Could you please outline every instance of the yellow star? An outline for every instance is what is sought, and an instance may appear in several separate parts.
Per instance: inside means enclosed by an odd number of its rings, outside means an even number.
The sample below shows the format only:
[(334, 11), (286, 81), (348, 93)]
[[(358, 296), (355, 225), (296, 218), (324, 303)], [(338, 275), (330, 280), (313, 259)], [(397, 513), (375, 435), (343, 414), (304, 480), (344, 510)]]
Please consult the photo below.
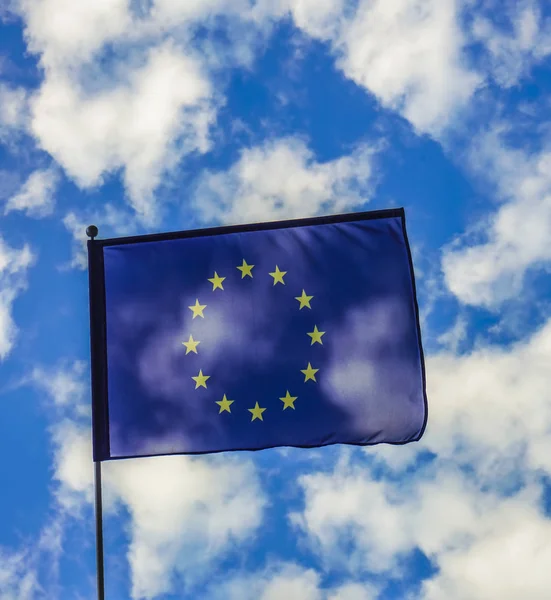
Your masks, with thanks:
[(309, 361), (307, 369), (301, 371), (305, 376), (305, 383), (309, 380), (313, 380), (315, 382), (317, 381), (315, 377), (315, 374), (320, 370), (318, 369), (313, 369)]
[(313, 332), (308, 333), (306, 334), (312, 338), (311, 346), (312, 345), (317, 342), (323, 345), (321, 338), (325, 333), (326, 332), (320, 331), (317, 329), (317, 325), (315, 325), (314, 330)]
[(310, 296), (306, 295), (304, 288), (302, 291), (302, 295), (294, 298), (301, 303), (299, 308), (300, 310), (305, 307), (307, 307), (311, 309), (310, 302), (310, 300), (315, 296)]
[(283, 410), (284, 410), (290, 407), (290, 408), (295, 409), (294, 403), (298, 397), (294, 397), (290, 396), (290, 394), (288, 390), (287, 389), (286, 396), (279, 399), (284, 403)]
[(263, 417), (262, 415), (266, 408), (260, 408), (258, 402), (256, 402), (255, 407), (251, 409), (247, 409), (248, 411), (252, 413), (252, 417), (251, 422), (255, 420), (256, 419), (263, 421)]
[(193, 352), (197, 354), (197, 346), (200, 342), (193, 339), (193, 336), (190, 334), (188, 342), (182, 342), (183, 345), (186, 346), (186, 355), (191, 352)]
[(203, 375), (202, 370), (200, 370), (198, 376), (192, 376), (191, 378), (196, 382), (195, 389), (197, 389), (201, 387), (207, 388), (206, 382), (210, 377), (211, 376)]
[(216, 402), (220, 407), (219, 414), (220, 414), (225, 411), (229, 413), (231, 413), (230, 407), (233, 402), (235, 401), (231, 400), (228, 400), (225, 394), (224, 393), (223, 399), (220, 401), (216, 401)]
[(276, 264), (276, 269), (274, 272), (268, 273), (274, 278), (274, 282), (273, 285), (275, 286), (278, 282), (284, 284), (282, 285), (286, 285), (283, 279), (284, 275), (288, 272), (284, 271), (280, 271), (278, 266)]
[(216, 271), (215, 270), (213, 278), (210, 278), (207, 280), (213, 284), (213, 291), (217, 289), (218, 288), (223, 290), (222, 282), (227, 278), (223, 277), (219, 277)]
[(242, 275), (241, 276), (242, 280), (245, 276), (253, 277), (252, 272), (254, 265), (248, 265), (244, 259), (243, 258), (243, 262), (242, 266), (235, 267), (241, 271)]
[(204, 318), (203, 311), (206, 307), (208, 305), (200, 305), (198, 299), (196, 299), (196, 301), (195, 305), (187, 307), (193, 312), (193, 319), (194, 319), (198, 316)]

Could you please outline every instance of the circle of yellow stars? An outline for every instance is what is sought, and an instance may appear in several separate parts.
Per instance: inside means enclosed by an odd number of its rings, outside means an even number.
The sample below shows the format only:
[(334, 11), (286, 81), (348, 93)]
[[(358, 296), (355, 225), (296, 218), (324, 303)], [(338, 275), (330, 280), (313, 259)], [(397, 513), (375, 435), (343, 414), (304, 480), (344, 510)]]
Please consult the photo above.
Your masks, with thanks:
[[(299, 304), (299, 310), (312, 309), (311, 302), (315, 295), (308, 295), (303, 288), (302, 293), (294, 298)], [(305, 369), (299, 370), (304, 376), (304, 383), (311, 381), (317, 383), (316, 374), (320, 371), (309, 362)], [(194, 304), (188, 307), (192, 312), (192, 320), (198, 317), (205, 319), (204, 311), (209, 305), (200, 303), (198, 297)], [(236, 268), (241, 274), (241, 279), (253, 278), (254, 264), (248, 264), (244, 258), (242, 264)], [(220, 276), (215, 270), (213, 276), (207, 279), (212, 285), (212, 292), (219, 290), (224, 291), (223, 282), (228, 278)], [(203, 374), (200, 368), (198, 375), (190, 377), (195, 383), (195, 390), (202, 388), (208, 389), (207, 382), (211, 376)], [(273, 287), (278, 284), (286, 285), (284, 278), (287, 273), (276, 265), (274, 271), (268, 273), (273, 279)], [(286, 395), (278, 399), (283, 403), (282, 410), (295, 409), (295, 403), (299, 396), (291, 396), (290, 392), (286, 389)], [(194, 339), (191, 333), (188, 340), (181, 343), (186, 348), (185, 355), (191, 353), (198, 354), (198, 345), (202, 342)], [(251, 422), (256, 420), (263, 421), (263, 414), (267, 409), (256, 402), (254, 407), (246, 409), (251, 413)], [(226, 412), (231, 414), (231, 407), (234, 402), (224, 394), (222, 399), (215, 402), (219, 408), (219, 414)], [(313, 331), (307, 333), (311, 340), (310, 345), (318, 344), (323, 345), (322, 337), (326, 334), (315, 325)]]

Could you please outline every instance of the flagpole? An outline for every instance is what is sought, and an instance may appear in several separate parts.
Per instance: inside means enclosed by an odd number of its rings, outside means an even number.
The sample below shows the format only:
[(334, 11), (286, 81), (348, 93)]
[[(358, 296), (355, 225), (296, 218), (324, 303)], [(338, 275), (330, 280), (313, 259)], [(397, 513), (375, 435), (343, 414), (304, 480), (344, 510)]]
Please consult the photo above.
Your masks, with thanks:
[[(95, 523), (96, 545), (96, 564), (97, 586), (97, 596), (98, 600), (105, 600), (104, 569), (103, 519), (102, 494), (102, 480), (101, 461), (94, 455), (94, 481), (95, 503)], [(86, 228), (86, 233), (89, 238), (88, 246), (89, 250), (88, 258), (89, 274), (90, 306), (91, 361), (93, 406), (92, 410), (93, 430), (96, 427), (94, 411), (94, 400), (98, 394), (97, 385), (97, 350), (95, 341), (96, 337), (93, 335), (94, 323), (94, 316), (92, 290), (92, 276), (91, 245), (98, 234), (98, 229), (95, 225), (91, 225)]]
[(96, 556), (97, 578), (97, 596), (98, 600), (105, 600), (104, 575), (104, 560), (103, 537), (103, 521), (102, 498), (101, 462), (102, 461), (94, 461), (95, 473), (94, 479), (95, 493), (95, 514), (96, 536)]

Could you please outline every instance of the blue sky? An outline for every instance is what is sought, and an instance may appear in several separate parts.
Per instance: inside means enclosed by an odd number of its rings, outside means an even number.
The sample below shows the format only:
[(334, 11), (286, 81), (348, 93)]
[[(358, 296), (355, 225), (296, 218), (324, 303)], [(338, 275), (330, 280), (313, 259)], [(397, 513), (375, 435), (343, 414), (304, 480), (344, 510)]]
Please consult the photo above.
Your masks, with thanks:
[(545, 599), (551, 586), (551, 279), (551, 10), (547, 2), (480, 0), (209, 0), (109, 0), (9, 0), (0, 5), (0, 495), (0, 599), (94, 598), (95, 570), (90, 433), (88, 298), (84, 229), (93, 221), (104, 237), (272, 219), (405, 206), (416, 271), (428, 377), (429, 424), (422, 442), (401, 447), (270, 450), (252, 454), (144, 459), (104, 464), (107, 597), (253, 600), (430, 600)]

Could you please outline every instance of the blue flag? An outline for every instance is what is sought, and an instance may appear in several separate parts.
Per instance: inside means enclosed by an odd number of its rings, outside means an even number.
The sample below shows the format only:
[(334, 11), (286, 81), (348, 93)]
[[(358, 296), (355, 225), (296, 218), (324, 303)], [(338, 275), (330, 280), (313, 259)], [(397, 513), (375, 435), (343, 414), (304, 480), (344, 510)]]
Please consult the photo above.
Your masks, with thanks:
[(94, 460), (169, 454), (187, 454), (259, 449), (282, 446), (315, 447), (338, 443), (362, 445), (416, 442), (423, 434), (427, 417), (424, 368), (412, 263), (402, 209), (357, 214), (89, 242), (91, 300)]

